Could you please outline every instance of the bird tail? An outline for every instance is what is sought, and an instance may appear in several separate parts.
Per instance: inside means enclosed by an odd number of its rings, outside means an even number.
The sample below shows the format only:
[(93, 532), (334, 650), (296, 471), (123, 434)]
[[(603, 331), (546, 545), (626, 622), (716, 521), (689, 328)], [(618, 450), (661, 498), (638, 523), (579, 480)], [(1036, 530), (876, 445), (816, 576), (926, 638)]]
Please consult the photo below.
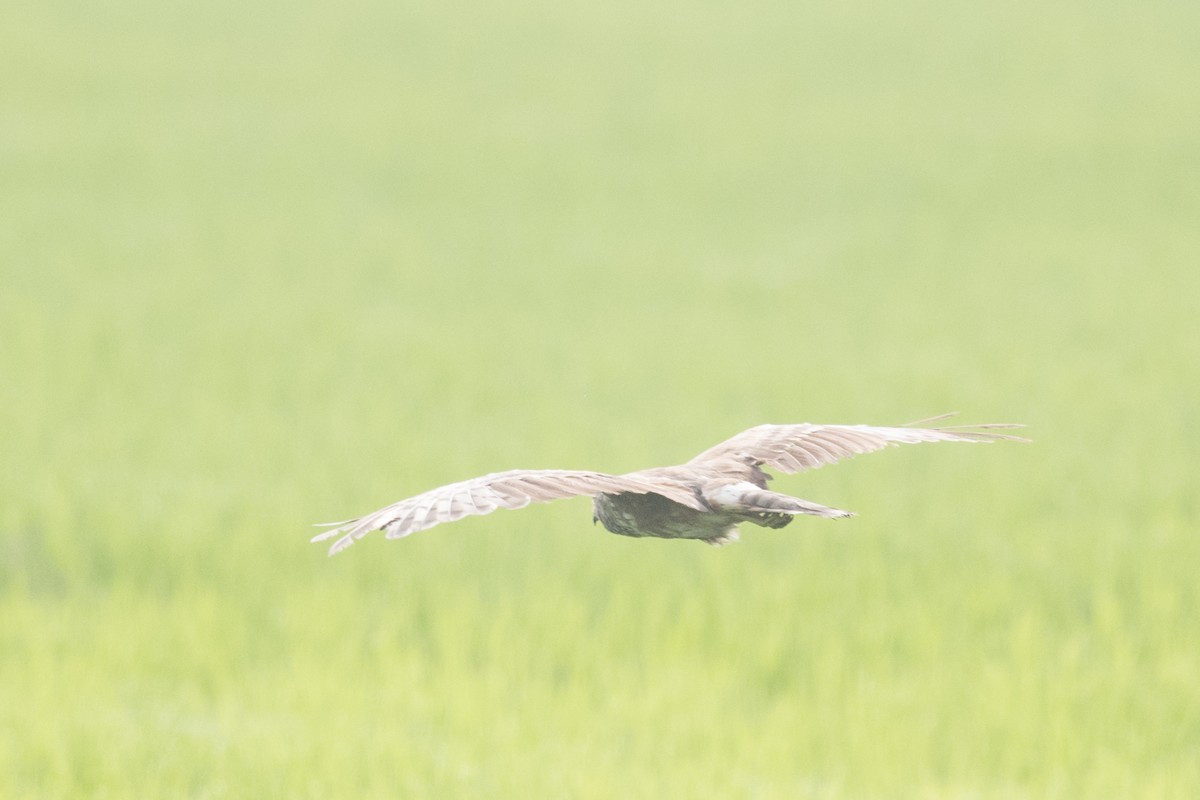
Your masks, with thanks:
[(748, 511), (755, 513), (805, 514), (829, 518), (842, 518), (854, 516), (853, 512), (826, 506), (791, 496), (765, 490), (758, 490), (744, 494), (743, 499)]
[(713, 505), (724, 510), (746, 513), (752, 515), (793, 515), (802, 514), (833, 518), (841, 518), (853, 516), (853, 512), (829, 507), (798, 498), (764, 489), (748, 483), (726, 485), (706, 499)]

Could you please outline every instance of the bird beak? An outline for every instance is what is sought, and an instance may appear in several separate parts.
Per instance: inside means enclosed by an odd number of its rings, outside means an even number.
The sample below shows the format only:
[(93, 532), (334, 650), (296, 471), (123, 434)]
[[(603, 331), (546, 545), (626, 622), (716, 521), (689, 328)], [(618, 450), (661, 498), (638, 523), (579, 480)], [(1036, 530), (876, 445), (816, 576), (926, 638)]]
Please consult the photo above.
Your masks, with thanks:
[(593, 525), (595, 525), (598, 521), (598, 516), (594, 515), (593, 518)]

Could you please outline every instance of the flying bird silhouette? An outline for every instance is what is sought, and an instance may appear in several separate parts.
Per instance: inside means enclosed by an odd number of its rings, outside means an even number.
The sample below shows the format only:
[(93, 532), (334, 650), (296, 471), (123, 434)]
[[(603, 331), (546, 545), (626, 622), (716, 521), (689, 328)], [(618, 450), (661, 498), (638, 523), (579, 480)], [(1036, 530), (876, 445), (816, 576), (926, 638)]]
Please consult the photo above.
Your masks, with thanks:
[(683, 465), (653, 468), (620, 475), (574, 470), (513, 470), (491, 474), (436, 488), (352, 520), (323, 524), (331, 529), (312, 537), (313, 543), (338, 536), (328, 552), (332, 556), (375, 529), (394, 539), (466, 516), (487, 514), (501, 508), (516, 509), (537, 502), (584, 495), (593, 497), (593, 523), (599, 521), (610, 532), (626, 536), (695, 539), (718, 547), (738, 540), (738, 525), (747, 522), (770, 528), (783, 528), (799, 513), (829, 518), (851, 517), (853, 513), (768, 490), (768, 467), (787, 474), (821, 467), (855, 455), (876, 451), (891, 445), (946, 441), (959, 442), (1028, 441), (996, 430), (1021, 427), (1013, 424), (915, 427), (952, 416), (948, 414), (898, 427), (880, 427), (863, 425), (765, 424), (751, 428), (702, 452)]

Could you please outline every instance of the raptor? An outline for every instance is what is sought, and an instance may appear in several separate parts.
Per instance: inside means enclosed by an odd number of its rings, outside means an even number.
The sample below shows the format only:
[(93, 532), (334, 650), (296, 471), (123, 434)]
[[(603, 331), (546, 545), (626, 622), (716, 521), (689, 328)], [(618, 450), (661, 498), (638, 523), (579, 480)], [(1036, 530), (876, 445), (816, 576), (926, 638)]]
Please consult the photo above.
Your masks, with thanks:
[(388, 538), (398, 538), (467, 516), (576, 496), (593, 497), (593, 522), (599, 521), (608, 531), (625, 536), (699, 540), (718, 547), (738, 540), (738, 527), (744, 522), (770, 528), (783, 528), (798, 515), (838, 518), (851, 517), (853, 513), (769, 490), (767, 468), (787, 474), (817, 468), (856, 455), (876, 451), (892, 445), (931, 442), (988, 442), (1000, 440), (1027, 441), (996, 430), (1020, 427), (1012, 424), (922, 427), (952, 415), (944, 415), (903, 426), (885, 427), (863, 425), (765, 424), (750, 428), (708, 449), (681, 465), (653, 468), (619, 475), (590, 471), (545, 469), (498, 472), (436, 488), (355, 519), (324, 525), (330, 528), (311, 539), (315, 542), (337, 537), (328, 551), (332, 556), (372, 531), (383, 530)]

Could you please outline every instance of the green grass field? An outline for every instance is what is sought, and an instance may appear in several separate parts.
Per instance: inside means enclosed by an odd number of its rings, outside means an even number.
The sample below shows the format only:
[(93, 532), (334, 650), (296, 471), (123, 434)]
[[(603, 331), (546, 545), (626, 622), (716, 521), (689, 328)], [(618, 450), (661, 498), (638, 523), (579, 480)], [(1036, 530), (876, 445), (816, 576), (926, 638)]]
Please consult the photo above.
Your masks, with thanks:
[[(133, 798), (1192, 798), (1200, 796), (1200, 260), (1200, 11), (1194, 3), (624, 3), (300, 3), (24, 3), (0, 13), (0, 793), (2, 798)], [(1034, 444), (905, 447), (777, 482), (781, 490), (860, 513), (846, 523), (804, 518), (782, 532), (750, 528), (736, 547), (614, 537), (593, 526), (584, 499), (470, 519), (392, 543), (373, 536), (333, 560), (308, 540), (313, 522), (350, 517), (441, 483), (516, 466), (628, 470), (681, 461), (742, 428), (765, 421), (896, 424), (957, 408), (964, 422), (1025, 421)]]

